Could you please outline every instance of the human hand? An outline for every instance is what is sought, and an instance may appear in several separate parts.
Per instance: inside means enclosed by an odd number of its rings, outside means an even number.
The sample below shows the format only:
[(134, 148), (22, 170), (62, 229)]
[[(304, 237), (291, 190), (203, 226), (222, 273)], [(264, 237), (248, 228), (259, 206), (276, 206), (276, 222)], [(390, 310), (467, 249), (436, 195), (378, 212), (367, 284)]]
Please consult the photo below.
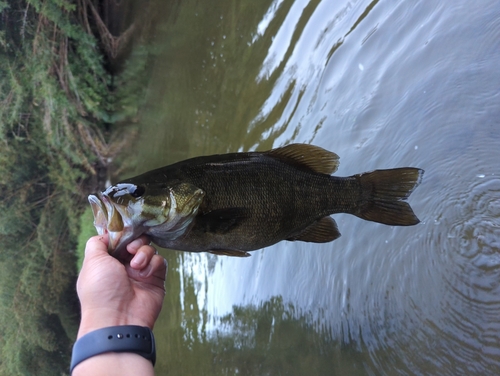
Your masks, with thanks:
[(127, 251), (134, 255), (130, 262), (125, 265), (108, 254), (108, 236), (94, 236), (87, 242), (83, 264), (77, 283), (77, 291), (80, 301), (82, 315), (78, 338), (91, 331), (105, 327), (121, 325), (135, 325), (146, 326), (152, 329), (161, 309), (165, 294), (166, 260), (162, 257), (156, 254), (156, 249), (149, 245), (149, 240), (146, 236), (142, 236), (130, 243), (127, 247)]

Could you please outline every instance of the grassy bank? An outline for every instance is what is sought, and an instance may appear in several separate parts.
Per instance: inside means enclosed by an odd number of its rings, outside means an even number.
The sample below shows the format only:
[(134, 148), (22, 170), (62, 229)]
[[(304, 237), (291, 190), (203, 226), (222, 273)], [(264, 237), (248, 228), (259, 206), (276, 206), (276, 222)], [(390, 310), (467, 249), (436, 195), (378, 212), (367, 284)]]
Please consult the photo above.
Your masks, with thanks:
[[(109, 162), (132, 135), (124, 128), (117, 133), (117, 119), (122, 121), (127, 114), (116, 110), (126, 98), (116, 96), (111, 71), (121, 51), (107, 49), (115, 40), (100, 17), (103, 11), (110, 12), (106, 1), (84, 0), (73, 1), (57, 0), (38, 1), (0, 0), (0, 186), (2, 192), (0, 226), (0, 375), (51, 375), (68, 373), (71, 347), (77, 331), (79, 308), (74, 286), (76, 278), (76, 250), (78, 241), (82, 242), (88, 238), (92, 221), (81, 217), (87, 205), (87, 194), (97, 189), (105, 178)], [(87, 225), (86, 233), (80, 232), (83, 222)]]
[(77, 240), (76, 256), (77, 258), (76, 267), (78, 271), (80, 270), (83, 262), (85, 246), (88, 239), (93, 236), (96, 235), (96, 231), (93, 225), (93, 214), (89, 205), (83, 212), (80, 217), (80, 225), (79, 227), (80, 231)]

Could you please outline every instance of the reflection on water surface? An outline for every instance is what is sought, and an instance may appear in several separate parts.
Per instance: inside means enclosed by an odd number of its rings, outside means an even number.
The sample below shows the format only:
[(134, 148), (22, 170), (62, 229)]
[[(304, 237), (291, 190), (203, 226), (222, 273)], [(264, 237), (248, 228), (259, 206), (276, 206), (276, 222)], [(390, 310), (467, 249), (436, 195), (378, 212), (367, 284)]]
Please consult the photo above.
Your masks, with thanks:
[(409, 201), (423, 223), (411, 228), (392, 227), (366, 222), (347, 215), (335, 215), (343, 237), (329, 244), (282, 243), (253, 253), (251, 258), (239, 259), (164, 251), (170, 265), (164, 309), (155, 329), (159, 350), (158, 374), (348, 374), (496, 374), (500, 372), (500, 153), (500, 108), (498, 104), (500, 45), (500, 4), (492, 0), (481, 0), (480, 5), (466, 1), (303, 1), (220, 1), (215, 5), (186, 0), (175, 5), (157, 1), (152, 11), (162, 16), (154, 39), (141, 48), (151, 52), (147, 93), (139, 112), (141, 131), (137, 155), (137, 173), (196, 155), (272, 148), (292, 142), (312, 143), (340, 154), (341, 164), (337, 175), (345, 176), (378, 168), (414, 166), (427, 170), (424, 180)]

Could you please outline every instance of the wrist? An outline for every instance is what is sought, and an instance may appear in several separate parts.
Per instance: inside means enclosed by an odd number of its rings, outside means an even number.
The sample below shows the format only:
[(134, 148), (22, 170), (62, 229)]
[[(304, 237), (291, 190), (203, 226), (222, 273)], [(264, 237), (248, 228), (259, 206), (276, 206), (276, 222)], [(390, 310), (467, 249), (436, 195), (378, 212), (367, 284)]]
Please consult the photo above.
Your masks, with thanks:
[(152, 330), (153, 326), (138, 317), (129, 314), (125, 312), (121, 312), (104, 308), (96, 309), (82, 309), (81, 318), (77, 339), (90, 332), (100, 329), (113, 326), (136, 325), (151, 328)]
[[(150, 329), (143, 327), (132, 325), (126, 325), (122, 326), (115, 326), (102, 328), (88, 333), (79, 338), (75, 343), (73, 347), (70, 373), (76, 368), (79, 374), (90, 374), (88, 371), (93, 370), (92, 374), (120, 375), (127, 374), (145, 374), (144, 371), (151, 371), (156, 359), (156, 354), (154, 336)], [(96, 373), (96, 370), (106, 370), (106, 373)], [(130, 373), (133, 368), (143, 371)], [(126, 362), (127, 366), (123, 367)]]
[(154, 376), (154, 369), (152, 363), (148, 360), (139, 355), (132, 353), (117, 353), (112, 352), (101, 354), (87, 359), (76, 366), (71, 374), (73, 376), (87, 375), (100, 376), (108, 376), (139, 375), (144, 376), (149, 375)]

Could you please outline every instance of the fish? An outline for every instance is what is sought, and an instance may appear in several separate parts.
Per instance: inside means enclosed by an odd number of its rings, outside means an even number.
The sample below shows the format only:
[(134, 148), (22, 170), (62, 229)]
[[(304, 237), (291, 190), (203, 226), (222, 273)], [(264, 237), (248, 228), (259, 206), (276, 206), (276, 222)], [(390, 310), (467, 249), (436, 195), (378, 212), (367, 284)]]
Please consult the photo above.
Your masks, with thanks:
[(332, 214), (347, 213), (365, 220), (393, 226), (409, 226), (418, 224), (419, 220), (406, 200), (421, 182), (424, 170), (412, 167), (375, 170), (346, 177), (331, 176), (339, 167), (339, 155), (317, 146), (306, 144), (290, 144), (269, 151), (242, 152), (196, 157), (165, 166), (122, 181), (97, 194), (90, 195), (89, 200), (94, 216), (94, 224), (99, 234), (109, 234), (109, 253), (115, 257), (124, 260), (130, 257), (125, 247), (128, 243), (144, 233), (158, 246), (174, 250), (193, 252), (208, 252), (218, 255), (246, 257), (252, 251), (264, 248), (282, 241), (297, 241), (317, 243), (332, 242), (341, 235)]

